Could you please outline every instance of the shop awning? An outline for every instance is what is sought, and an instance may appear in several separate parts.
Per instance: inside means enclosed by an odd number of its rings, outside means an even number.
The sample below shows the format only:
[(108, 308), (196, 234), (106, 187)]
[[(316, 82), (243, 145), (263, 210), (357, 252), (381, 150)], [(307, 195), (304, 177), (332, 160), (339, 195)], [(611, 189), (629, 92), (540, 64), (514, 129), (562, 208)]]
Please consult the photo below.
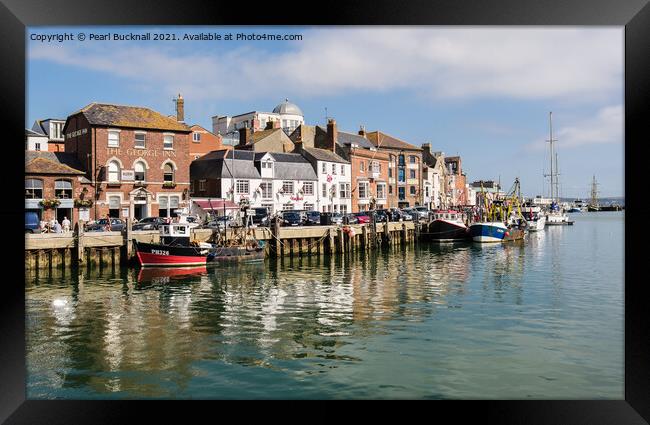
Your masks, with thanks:
[(225, 209), (239, 209), (240, 207), (236, 204), (231, 201), (225, 200), (194, 200), (193, 202), (197, 205), (204, 210), (224, 210), (224, 202), (225, 204)]

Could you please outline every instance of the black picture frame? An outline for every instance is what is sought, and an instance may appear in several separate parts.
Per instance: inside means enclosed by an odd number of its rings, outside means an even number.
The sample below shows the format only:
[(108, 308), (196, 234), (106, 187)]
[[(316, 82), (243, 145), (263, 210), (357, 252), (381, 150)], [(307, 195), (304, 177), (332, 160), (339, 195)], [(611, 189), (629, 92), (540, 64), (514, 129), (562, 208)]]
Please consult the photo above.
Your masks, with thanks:
[[(648, 369), (650, 333), (644, 273), (648, 255), (641, 244), (644, 239), (642, 221), (649, 211), (643, 185), (643, 145), (650, 123), (650, 7), (647, 0), (593, 0), (411, 1), (407, 3), (392, 1), (326, 1), (316, 7), (296, 2), (283, 2), (281, 6), (236, 2), (159, 0), (155, 2), (115, 0), (109, 2), (70, 0), (4, 0), (0, 7), (0, 28), (3, 64), (0, 69), (3, 101), (0, 106), (7, 125), (5, 148), (9, 150), (4, 161), (6, 206), (0, 212), (4, 223), (21, 222), (23, 213), (22, 182), (24, 171), (21, 161), (9, 159), (24, 152), (18, 139), (24, 137), (25, 93), (25, 27), (43, 25), (186, 25), (369, 25), (556, 25), (625, 26), (625, 309), (625, 400), (616, 401), (576, 400), (552, 401), (453, 401), (418, 407), (417, 411), (426, 415), (427, 421), (451, 416), (453, 421), (472, 419), (479, 422), (541, 424), (642, 424), (650, 421), (650, 374)], [(19, 278), (3, 280), (0, 363), (0, 421), (12, 424), (25, 423), (116, 423), (132, 417), (135, 412), (165, 419), (165, 424), (187, 416), (188, 409), (162, 402), (139, 403), (124, 401), (46, 401), (26, 400), (25, 377), (25, 291)], [(16, 226), (7, 226), (3, 232), (11, 232), (3, 248), (6, 275), (16, 270), (24, 257), (9, 241), (25, 239)], [(208, 413), (211, 421), (226, 418), (214, 406), (202, 403), (190, 407), (191, 411)], [(369, 407), (372, 412), (358, 411), (353, 415), (362, 418), (384, 413), (385, 409)], [(248, 423), (255, 412), (248, 408), (243, 419)], [(260, 410), (257, 415), (270, 417), (273, 411), (264, 412)], [(300, 420), (310, 420), (311, 416), (301, 415)], [(345, 414), (338, 417), (350, 419), (354, 416)], [(284, 412), (277, 418), (285, 421)]]

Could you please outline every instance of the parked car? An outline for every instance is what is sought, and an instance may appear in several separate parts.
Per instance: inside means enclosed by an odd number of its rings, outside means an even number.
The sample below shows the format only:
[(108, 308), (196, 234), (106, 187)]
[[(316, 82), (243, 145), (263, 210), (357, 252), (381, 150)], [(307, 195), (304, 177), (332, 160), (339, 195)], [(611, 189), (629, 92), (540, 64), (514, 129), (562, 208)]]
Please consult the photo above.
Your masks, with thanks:
[(402, 220), (407, 221), (412, 221), (413, 219), (413, 214), (411, 211), (411, 209), (407, 208), (408, 209), (403, 209), (400, 211), (402, 218)]
[[(85, 232), (103, 231), (108, 231), (108, 221), (106, 218), (102, 218), (87, 226)], [(110, 218), (110, 231), (120, 231), (124, 230), (125, 223), (122, 219), (116, 218)]]
[(40, 225), (40, 221), (37, 212), (31, 211), (25, 211), (25, 233), (41, 233)]
[(332, 223), (332, 224), (341, 225), (343, 222), (343, 215), (339, 213), (332, 213), (331, 219)]
[(132, 225), (132, 230), (158, 230), (160, 225), (165, 223), (167, 219), (160, 217), (146, 217), (141, 219), (136, 223)]
[(428, 220), (430, 213), (430, 212), (426, 206), (417, 206), (412, 209), (413, 212), (419, 220)]
[(196, 216), (186, 215), (181, 215), (178, 222), (188, 224), (188, 225), (190, 229), (198, 227), (200, 224), (199, 220)]
[(283, 211), (281, 216), (282, 222), (282, 226), (300, 226), (304, 224), (304, 220), (303, 216), (300, 212), (294, 211)]
[(387, 210), (383, 209), (378, 209), (380, 210), (375, 210), (373, 211), (374, 219), (375, 222), (385, 222), (387, 217), (388, 217)]
[(305, 224), (308, 225), (320, 225), (320, 212), (318, 211), (313, 210), (311, 211), (307, 211), (306, 214)]
[(360, 222), (359, 221), (358, 217), (351, 213), (349, 214), (344, 214), (342, 217), (342, 223), (340, 224), (357, 224)]
[(394, 222), (398, 222), (403, 220), (403, 215), (401, 211), (397, 208), (392, 207), (386, 210), (389, 217), (389, 220)]
[(268, 227), (270, 223), (270, 219), (268, 209), (265, 207), (254, 208), (255, 213), (252, 217), (252, 221), (253, 225)]
[(370, 221), (370, 217), (368, 212), (358, 212), (353, 214), (357, 219), (359, 224), (363, 224), (371, 222)]
[(223, 216), (210, 219), (204, 224), (198, 227), (203, 228), (215, 229), (219, 231), (223, 231), (226, 226), (230, 228), (233, 227), (237, 227), (238, 225), (237, 221), (228, 216)]

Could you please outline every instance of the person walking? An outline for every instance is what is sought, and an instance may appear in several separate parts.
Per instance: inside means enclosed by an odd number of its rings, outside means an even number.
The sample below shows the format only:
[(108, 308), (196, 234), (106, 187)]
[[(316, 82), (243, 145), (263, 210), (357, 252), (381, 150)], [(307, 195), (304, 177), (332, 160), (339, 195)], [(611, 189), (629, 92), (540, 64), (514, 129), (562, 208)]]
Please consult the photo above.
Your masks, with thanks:
[(59, 234), (57, 233), (62, 233), (62, 228), (60, 223), (55, 219), (52, 221), (54, 222), (53, 227), (53, 232)]
[(106, 220), (107, 222), (105, 226), (104, 225), (104, 230), (107, 231), (111, 231), (111, 218), (108, 213), (106, 216)]
[(70, 226), (71, 224), (70, 219), (69, 221), (65, 215), (64, 218), (61, 224), (62, 224), (64, 234), (65, 233), (69, 233), (70, 231)]

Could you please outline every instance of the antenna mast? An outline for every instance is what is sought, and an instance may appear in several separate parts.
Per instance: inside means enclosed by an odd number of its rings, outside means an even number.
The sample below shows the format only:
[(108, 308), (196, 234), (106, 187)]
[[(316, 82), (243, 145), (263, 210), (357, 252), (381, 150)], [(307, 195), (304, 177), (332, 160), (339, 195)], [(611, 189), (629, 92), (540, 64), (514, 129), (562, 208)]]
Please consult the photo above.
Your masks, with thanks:
[(557, 163), (557, 153), (554, 154), (554, 143), (558, 139), (553, 139), (552, 120), (552, 110), (549, 114), (549, 130), (550, 136), (549, 140), (546, 141), (550, 143), (550, 174), (544, 174), (545, 178), (550, 176), (550, 196), (551, 200), (555, 200), (558, 193), (557, 180), (557, 164), (556, 164), (554, 168), (554, 155)]

